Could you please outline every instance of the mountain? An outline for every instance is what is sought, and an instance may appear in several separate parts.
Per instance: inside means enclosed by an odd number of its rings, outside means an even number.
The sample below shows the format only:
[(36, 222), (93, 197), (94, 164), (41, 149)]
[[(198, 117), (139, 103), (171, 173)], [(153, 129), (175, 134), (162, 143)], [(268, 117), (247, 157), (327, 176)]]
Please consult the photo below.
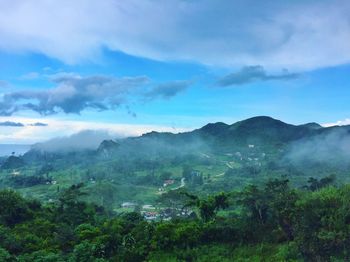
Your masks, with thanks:
[(263, 147), (272, 148), (285, 145), (291, 142), (302, 138), (311, 136), (318, 133), (319, 128), (314, 127), (318, 124), (310, 125), (311, 124), (297, 126), (285, 123), (267, 116), (258, 116), (229, 125), (221, 122), (208, 124), (200, 128), (190, 132), (181, 133), (177, 134), (152, 132), (137, 138), (138, 142), (150, 140), (166, 143), (173, 146), (182, 146), (192, 144), (200, 144), (205, 145), (214, 150), (227, 150), (245, 147), (250, 144)]
[[(311, 177), (319, 179), (334, 174), (339, 181), (350, 181), (350, 126), (323, 127), (316, 123), (309, 123), (302, 125), (292, 125), (270, 117), (258, 116), (231, 124), (227, 124), (220, 122), (208, 124), (193, 131), (175, 134), (167, 132), (150, 132), (141, 136), (118, 139), (106, 139), (87, 149), (65, 150), (53, 149), (50, 144), (49, 151), (45, 151), (45, 147), (34, 147), (22, 156), (9, 158), (1, 160), (2, 166), (0, 173), (0, 186), (22, 188), (32, 187), (28, 191), (47, 200), (59, 194), (58, 190), (77, 183), (84, 183), (92, 199), (100, 204), (110, 197), (115, 209), (124, 202), (135, 201), (144, 204), (156, 204), (163, 192), (170, 192), (181, 187), (194, 193), (206, 195), (214, 192), (238, 190), (249, 184), (264, 184), (268, 179), (287, 178), (294, 186), (303, 187)], [(10, 176), (13, 169), (20, 172), (21, 176)], [(60, 187), (53, 186), (52, 181)], [(81, 145), (85, 141), (80, 139)]]
[(301, 125), (302, 126), (306, 127), (310, 129), (320, 129), (324, 128), (319, 124), (314, 122), (310, 122), (312, 123), (309, 123)]
[[(163, 133), (154, 131), (141, 136), (114, 140), (104, 140), (97, 149), (58, 154), (51, 152), (47, 153), (33, 149), (23, 156), (27, 161), (35, 161), (42, 158), (46, 161), (54, 161), (59, 158), (66, 164), (82, 161), (89, 158), (90, 162), (99, 161), (98, 157), (114, 159), (126, 159), (130, 161), (134, 159), (148, 159), (185, 157), (186, 155), (211, 154), (217, 155), (224, 154), (232, 154), (236, 152), (241, 152), (252, 155), (251, 148), (255, 148), (255, 155), (262, 154), (267, 155), (267, 161), (276, 162), (292, 163), (309, 161), (318, 162), (336, 158), (337, 162), (348, 163), (350, 158), (350, 153), (345, 145), (350, 144), (350, 126), (332, 127), (326, 128), (316, 123), (309, 123), (301, 125), (293, 125), (265, 116), (257, 116), (229, 125), (221, 122), (208, 124), (198, 129), (188, 132), (175, 134), (167, 132)], [(65, 155), (70, 157), (65, 162)]]
[(1, 166), (1, 169), (15, 169), (23, 167), (25, 163), (24, 162), (22, 158), (15, 156), (11, 155), (13, 156), (8, 157)]
[[(308, 135), (312, 132), (308, 127), (291, 125), (269, 117), (261, 116), (259, 117), (255, 117), (232, 124), (233, 125), (227, 125), (223, 130), (223, 125), (216, 126), (216, 131), (215, 133), (212, 127), (211, 133), (217, 138), (215, 140), (222, 146), (230, 147), (245, 146), (248, 144), (252, 144), (267, 147), (273, 147), (277, 145), (281, 145), (300, 138), (304, 136)], [(201, 132), (206, 132), (206, 129), (201, 129)]]

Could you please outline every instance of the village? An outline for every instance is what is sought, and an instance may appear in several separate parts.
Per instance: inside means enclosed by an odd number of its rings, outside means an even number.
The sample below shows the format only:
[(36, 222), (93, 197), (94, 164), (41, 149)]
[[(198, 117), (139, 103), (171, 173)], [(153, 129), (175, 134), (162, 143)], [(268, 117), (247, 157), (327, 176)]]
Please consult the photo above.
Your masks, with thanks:
[[(239, 150), (223, 153), (224, 158), (215, 156), (208, 153), (200, 153), (201, 156), (211, 161), (203, 167), (198, 167), (198, 169), (188, 168), (187, 172), (183, 171), (182, 177), (170, 175), (159, 182), (158, 186), (152, 188), (154, 194), (159, 196), (181, 188), (186, 186), (190, 187), (194, 187), (203, 185), (219, 179), (230, 171), (240, 170), (243, 167), (252, 166), (261, 167), (266, 160), (267, 154), (257, 146), (253, 144), (245, 144), (247, 145)], [(196, 216), (195, 212), (189, 208), (184, 208), (180, 205), (174, 205), (167, 203), (163, 203), (156, 202), (151, 199), (147, 200), (141, 199), (136, 200), (132, 197), (127, 199), (127, 197), (119, 202), (115, 203), (114, 209), (116, 213), (133, 212), (138, 212), (148, 221), (165, 221), (177, 218), (186, 218)], [(38, 178), (32, 175), (24, 175), (21, 169), (12, 169), (9, 173), (11, 180), (14, 185), (22, 186), (47, 185), (45, 186), (55, 185), (57, 186), (63, 182), (55, 180), (49, 174), (49, 172), (45, 172)], [(97, 181), (95, 176), (90, 176), (87, 179), (88, 184), (94, 187)], [(213, 169), (212, 163), (220, 163), (221, 169)], [(107, 181), (114, 183), (112, 178)]]
[[(175, 218), (188, 218), (196, 215), (195, 214), (194, 211), (189, 208), (179, 207), (180, 206), (166, 207), (157, 206), (150, 204), (143, 204), (141, 205), (135, 202), (129, 201), (121, 203), (120, 207), (124, 210), (129, 212), (134, 211), (138, 212), (148, 221), (168, 221)], [(174, 186), (176, 180), (172, 179), (166, 179), (161, 187), (158, 188), (157, 194), (162, 194), (174, 190), (176, 190), (185, 186), (185, 178), (181, 178), (180, 185), (175, 187), (169, 188), (170, 186)]]
[(134, 202), (125, 202), (121, 204), (121, 208), (125, 210), (129, 210), (129, 212), (133, 211), (137, 211), (148, 221), (168, 221), (175, 218), (188, 218), (195, 215), (195, 214), (192, 210), (188, 208), (170, 207), (162, 207), (156, 206), (149, 204), (140, 205)]
[(254, 144), (248, 144), (247, 146), (248, 150), (244, 151), (246, 152), (237, 151), (233, 153), (227, 153), (224, 155), (232, 159), (232, 161), (226, 162), (227, 167), (231, 169), (234, 168), (234, 164), (236, 163), (255, 166), (261, 167), (266, 159), (267, 155), (265, 152), (261, 152)]

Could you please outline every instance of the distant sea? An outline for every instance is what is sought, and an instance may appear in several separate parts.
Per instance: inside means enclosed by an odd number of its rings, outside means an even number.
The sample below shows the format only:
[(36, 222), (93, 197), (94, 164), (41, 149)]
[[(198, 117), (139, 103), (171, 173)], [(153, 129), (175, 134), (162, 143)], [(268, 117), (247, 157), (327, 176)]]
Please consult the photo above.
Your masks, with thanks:
[(30, 149), (31, 145), (12, 144), (11, 144), (0, 144), (0, 157), (12, 155), (11, 154), (14, 152), (16, 156), (21, 155), (25, 153)]

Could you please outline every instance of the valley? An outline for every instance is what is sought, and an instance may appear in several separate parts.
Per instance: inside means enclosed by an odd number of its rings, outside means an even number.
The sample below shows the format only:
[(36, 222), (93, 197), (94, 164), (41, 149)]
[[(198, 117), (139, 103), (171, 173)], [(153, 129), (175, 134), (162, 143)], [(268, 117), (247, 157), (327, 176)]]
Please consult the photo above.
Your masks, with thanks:
[[(294, 187), (303, 187), (310, 177), (321, 178), (331, 174), (343, 182), (349, 181), (350, 154), (342, 145), (350, 142), (349, 127), (340, 127), (324, 128), (316, 124), (310, 124), (298, 126), (290, 125), (268, 117), (256, 117), (230, 125), (220, 123), (210, 124), (191, 132), (175, 134), (153, 132), (137, 137), (102, 142), (96, 150), (66, 151), (52, 149), (44, 151), (39, 143), (26, 153), (20, 156), (12, 156), (1, 159), (0, 188), (13, 188), (26, 197), (35, 198), (45, 202), (56, 202), (62, 191), (74, 184), (84, 184), (83, 191), (87, 193), (85, 199), (112, 210), (116, 213), (137, 210), (146, 205), (151, 205), (161, 209), (168, 208), (162, 197), (174, 191), (185, 190), (192, 193), (204, 196), (209, 194), (239, 190), (250, 184), (260, 185), (273, 178), (288, 178)], [(133, 207), (126, 210), (120, 206), (126, 202), (136, 203)], [(329, 142), (322, 145), (319, 141), (324, 141)], [(325, 148), (329, 155), (325, 155)], [(336, 161), (331, 160), (336, 156)]]

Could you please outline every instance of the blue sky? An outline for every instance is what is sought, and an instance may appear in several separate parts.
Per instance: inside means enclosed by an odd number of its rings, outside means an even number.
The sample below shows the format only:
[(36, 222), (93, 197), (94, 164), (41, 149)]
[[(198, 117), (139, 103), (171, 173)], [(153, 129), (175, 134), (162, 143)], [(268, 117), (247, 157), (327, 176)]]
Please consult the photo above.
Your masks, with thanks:
[(211, 122), (222, 121), (228, 123), (259, 115), (268, 115), (293, 124), (316, 122), (327, 125), (340, 124), (350, 124), (350, 106), (348, 102), (350, 95), (350, 4), (346, 1), (246, 1), (232, 0), (214, 1), (168, 0), (157, 2), (153, 0), (103, 1), (86, 0), (68, 1), (0, 1), (0, 143), (32, 143), (58, 136), (70, 135), (87, 129), (104, 130), (116, 136), (138, 135), (152, 130), (178, 132), (194, 129)]

